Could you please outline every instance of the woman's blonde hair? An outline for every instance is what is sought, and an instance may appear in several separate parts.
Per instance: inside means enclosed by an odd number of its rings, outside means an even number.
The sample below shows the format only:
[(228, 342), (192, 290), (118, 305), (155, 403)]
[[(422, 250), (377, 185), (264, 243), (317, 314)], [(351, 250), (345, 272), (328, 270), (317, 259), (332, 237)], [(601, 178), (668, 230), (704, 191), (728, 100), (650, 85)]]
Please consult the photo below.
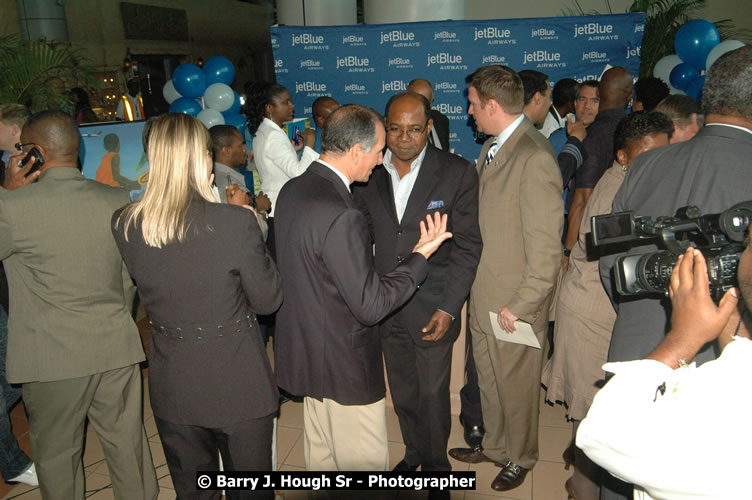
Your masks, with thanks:
[(199, 120), (187, 114), (175, 113), (168, 113), (157, 118), (153, 123), (149, 136), (148, 156), (149, 164), (149, 179), (143, 198), (139, 201), (128, 205), (116, 222), (116, 227), (125, 217), (125, 237), (128, 241), (128, 228), (136, 221), (140, 221), (142, 236), (147, 245), (158, 248), (176, 241), (183, 241), (188, 228), (184, 217), (192, 198), (197, 198), (212, 202), (216, 201), (212, 193), (209, 178), (212, 166), (211, 153), (211, 140), (209, 132)]

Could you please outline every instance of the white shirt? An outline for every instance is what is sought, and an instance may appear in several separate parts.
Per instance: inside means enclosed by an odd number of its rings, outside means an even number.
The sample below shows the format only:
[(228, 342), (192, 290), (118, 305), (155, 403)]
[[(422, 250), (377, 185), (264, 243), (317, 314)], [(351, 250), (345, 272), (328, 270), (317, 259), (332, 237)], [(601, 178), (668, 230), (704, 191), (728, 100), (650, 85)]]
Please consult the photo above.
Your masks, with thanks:
[(594, 461), (616, 476), (641, 487), (635, 490), (635, 498), (674, 499), (734, 499), (749, 498), (752, 490), (749, 467), (752, 450), (752, 400), (749, 389), (752, 372), (752, 342), (743, 338), (737, 338), (724, 349), (720, 357), (699, 367), (692, 366), (675, 370), (656, 360), (643, 360), (605, 364), (603, 369), (616, 374), (596, 396), (587, 416), (581, 423), (577, 435), (577, 445)]
[(297, 153), (287, 135), (278, 125), (268, 118), (264, 118), (253, 139), (253, 151), (255, 163), (261, 182), (261, 189), (270, 199), (273, 206), (269, 215), (273, 216), (276, 206), (277, 198), (282, 187), (289, 180), (302, 174), (312, 162), (320, 156), (311, 148), (305, 146), (302, 151), (302, 157), (298, 159)]
[(319, 159), (318, 162), (325, 166), (334, 172), (342, 181), (346, 187), (349, 192), (351, 192), (350, 186), (351, 182), (342, 172), (332, 165), (326, 162)]
[(411, 164), (410, 169), (401, 179), (396, 167), (391, 163), (392, 153), (388, 148), (384, 155), (383, 164), (385, 168), (390, 175), (398, 221), (400, 222), (404, 214), (410, 195), (418, 176), (422, 162), (426, 154), (427, 146), (425, 146), (421, 152)]
[(562, 117), (554, 106), (551, 106), (543, 124), (539, 131), (547, 138), (556, 130), (565, 126), (566, 124), (566, 116)]

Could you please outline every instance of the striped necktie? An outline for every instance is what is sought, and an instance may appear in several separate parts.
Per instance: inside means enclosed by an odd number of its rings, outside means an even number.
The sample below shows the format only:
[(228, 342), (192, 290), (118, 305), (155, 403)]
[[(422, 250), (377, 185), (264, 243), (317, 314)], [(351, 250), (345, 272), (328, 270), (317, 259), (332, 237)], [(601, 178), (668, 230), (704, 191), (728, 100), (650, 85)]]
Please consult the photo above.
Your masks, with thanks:
[(493, 141), (491, 144), (486, 157), (486, 162), (485, 167), (487, 167), (490, 163), (496, 154), (498, 150), (498, 146), (496, 141)]

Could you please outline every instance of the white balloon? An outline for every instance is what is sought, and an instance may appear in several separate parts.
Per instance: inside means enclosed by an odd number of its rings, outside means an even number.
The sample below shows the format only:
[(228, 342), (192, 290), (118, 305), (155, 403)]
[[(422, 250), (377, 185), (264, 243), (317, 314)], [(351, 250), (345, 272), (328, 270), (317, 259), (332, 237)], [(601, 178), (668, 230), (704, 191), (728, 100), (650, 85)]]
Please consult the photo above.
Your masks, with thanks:
[(173, 84), (172, 80), (168, 80), (163, 87), (163, 96), (167, 103), (170, 104), (174, 101), (182, 96), (178, 93)]
[(743, 42), (736, 40), (726, 40), (715, 46), (710, 52), (706, 60), (706, 70), (709, 70), (714, 62), (722, 55), (728, 52), (739, 48), (745, 45)]
[(223, 115), (218, 111), (214, 109), (203, 109), (197, 116), (198, 120), (202, 122), (208, 129), (216, 125), (221, 125), (225, 123)]
[(235, 99), (233, 90), (227, 85), (223, 83), (214, 83), (207, 88), (204, 94), (205, 103), (207, 108), (216, 110), (220, 112), (228, 110), (233, 104)]

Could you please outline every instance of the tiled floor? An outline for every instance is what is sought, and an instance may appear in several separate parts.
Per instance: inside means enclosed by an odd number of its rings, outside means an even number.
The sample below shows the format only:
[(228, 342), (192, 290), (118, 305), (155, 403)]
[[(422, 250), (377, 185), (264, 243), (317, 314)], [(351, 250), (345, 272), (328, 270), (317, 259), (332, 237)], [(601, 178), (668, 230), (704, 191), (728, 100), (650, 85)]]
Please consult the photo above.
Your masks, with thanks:
[[(542, 404), (539, 435), (540, 445), (540, 460), (521, 487), (511, 491), (497, 494), (489, 485), (499, 470), (491, 464), (468, 465), (451, 459), (453, 470), (476, 471), (477, 490), (465, 492), (459, 491), (452, 492), (451, 499), (481, 500), (493, 498), (502, 498), (526, 500), (550, 500), (567, 499), (563, 485), (571, 471), (565, 471), (561, 456), (571, 437), (571, 425), (566, 422), (562, 408)], [(303, 404), (288, 402), (282, 406), (278, 429), (278, 458), (280, 470), (304, 470), (302, 426)], [(114, 499), (110, 483), (109, 472), (96, 434), (91, 427), (88, 431), (84, 460), (86, 475), (86, 497), (96, 500)], [(175, 499), (175, 495), (152, 414), (146, 390), (144, 415), (146, 432), (149, 440), (161, 490), (159, 500)], [(392, 409), (387, 408), (388, 435), (391, 467), (403, 458), (404, 448), (396, 415)], [(2, 484), (0, 490), (3, 499), (35, 500), (42, 499), (38, 489), (23, 485), (13, 486)], [(12, 413), (14, 432), (19, 438), (22, 448), (29, 453), (28, 426), (21, 404)], [(465, 446), (462, 436), (462, 429), (457, 418), (453, 416), (449, 447)], [(402, 492), (398, 495), (392, 492), (385, 492), (384, 498), (425, 498), (426, 493)], [(307, 492), (299, 491), (279, 492), (285, 500), (309, 498)]]

